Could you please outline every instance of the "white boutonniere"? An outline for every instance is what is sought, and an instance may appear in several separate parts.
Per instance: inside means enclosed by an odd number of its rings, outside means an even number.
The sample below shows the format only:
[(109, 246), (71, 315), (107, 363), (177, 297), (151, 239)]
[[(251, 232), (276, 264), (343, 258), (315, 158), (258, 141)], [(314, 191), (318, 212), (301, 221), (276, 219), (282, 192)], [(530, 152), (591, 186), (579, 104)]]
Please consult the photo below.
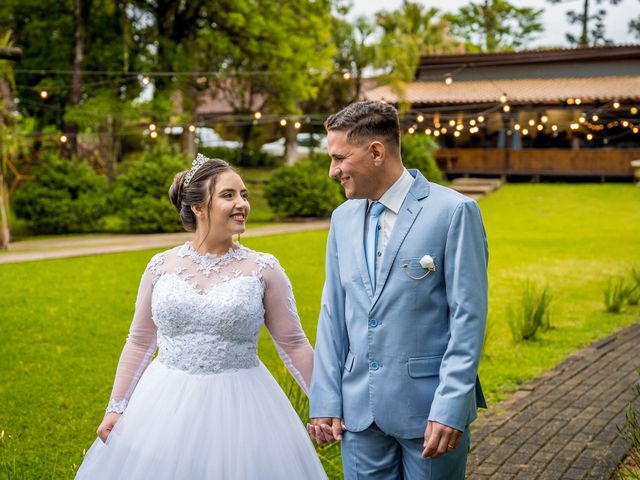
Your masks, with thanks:
[(424, 255), (420, 260), (419, 262), (422, 267), (423, 268), (431, 272), (435, 271), (436, 269), (433, 257), (429, 255)]

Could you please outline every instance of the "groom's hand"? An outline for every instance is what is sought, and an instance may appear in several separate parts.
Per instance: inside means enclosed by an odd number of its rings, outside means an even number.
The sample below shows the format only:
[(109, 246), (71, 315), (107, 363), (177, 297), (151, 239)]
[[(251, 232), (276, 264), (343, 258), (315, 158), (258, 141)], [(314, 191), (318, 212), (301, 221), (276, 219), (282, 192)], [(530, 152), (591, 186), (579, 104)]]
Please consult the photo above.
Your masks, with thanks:
[(342, 434), (345, 428), (341, 418), (321, 417), (323, 418), (314, 418), (311, 420), (312, 424), (307, 424), (307, 429), (309, 433), (315, 440), (319, 444), (323, 444), (341, 440), (342, 438)]
[(435, 458), (458, 448), (462, 432), (451, 427), (433, 421), (429, 421), (425, 431), (422, 456), (425, 458)]

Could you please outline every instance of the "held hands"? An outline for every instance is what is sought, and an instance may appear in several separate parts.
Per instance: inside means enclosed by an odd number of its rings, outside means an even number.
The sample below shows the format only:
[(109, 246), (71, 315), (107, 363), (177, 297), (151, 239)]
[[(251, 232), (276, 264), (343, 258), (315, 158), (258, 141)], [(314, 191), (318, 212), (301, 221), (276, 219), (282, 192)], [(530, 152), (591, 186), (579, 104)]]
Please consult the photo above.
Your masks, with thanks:
[(102, 421), (97, 430), (97, 435), (105, 444), (112, 430), (122, 415), (121, 413), (110, 412), (105, 415)]
[(423, 450), (422, 455), (425, 458), (435, 458), (452, 451), (456, 449), (459, 445), (462, 432), (451, 427), (432, 421), (428, 421), (424, 436)]
[(341, 418), (334, 418), (325, 417), (312, 419), (310, 423), (307, 424), (307, 430), (310, 436), (319, 444), (323, 444), (341, 440), (345, 427)]

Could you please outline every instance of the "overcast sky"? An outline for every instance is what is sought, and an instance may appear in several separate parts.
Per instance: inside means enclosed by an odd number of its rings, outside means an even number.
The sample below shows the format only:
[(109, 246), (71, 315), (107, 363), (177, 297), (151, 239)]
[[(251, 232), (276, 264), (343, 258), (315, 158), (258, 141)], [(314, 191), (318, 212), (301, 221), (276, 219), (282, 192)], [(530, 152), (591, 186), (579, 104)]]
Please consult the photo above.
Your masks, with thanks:
[[(534, 48), (548, 46), (569, 46), (565, 36), (566, 31), (579, 36), (579, 26), (569, 25), (565, 12), (569, 10), (580, 10), (584, 0), (571, 0), (558, 5), (553, 5), (544, 0), (511, 0), (512, 3), (518, 6), (526, 6), (538, 8), (544, 8), (543, 23), (545, 30), (529, 47)], [(604, 3), (608, 13), (606, 20), (606, 36), (618, 44), (640, 43), (640, 39), (627, 32), (629, 19), (640, 17), (640, 0), (623, 0), (620, 4), (614, 6)], [(353, 0), (353, 8), (348, 18), (353, 19), (360, 15), (371, 16), (380, 10), (397, 8), (402, 4), (402, 0)], [(471, 0), (415, 0), (427, 7), (437, 7), (442, 11), (453, 12), (462, 6), (469, 4)], [(592, 11), (601, 6), (592, 1)]]

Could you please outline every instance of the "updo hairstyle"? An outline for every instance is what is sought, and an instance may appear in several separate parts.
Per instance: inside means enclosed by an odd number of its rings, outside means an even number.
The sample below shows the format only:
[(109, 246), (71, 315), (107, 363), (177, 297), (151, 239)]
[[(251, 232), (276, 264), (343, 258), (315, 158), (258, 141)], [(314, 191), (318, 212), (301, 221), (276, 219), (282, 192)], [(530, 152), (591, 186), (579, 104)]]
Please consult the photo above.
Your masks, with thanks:
[(190, 170), (182, 171), (175, 175), (173, 182), (168, 192), (170, 199), (180, 216), (181, 223), (185, 229), (190, 232), (195, 232), (197, 225), (196, 217), (190, 206), (206, 207), (208, 212), (215, 190), (216, 180), (219, 175), (227, 171), (236, 171), (228, 163), (220, 159), (215, 158), (213, 159), (207, 159), (197, 170), (193, 175), (188, 185), (184, 186), (185, 177)]

